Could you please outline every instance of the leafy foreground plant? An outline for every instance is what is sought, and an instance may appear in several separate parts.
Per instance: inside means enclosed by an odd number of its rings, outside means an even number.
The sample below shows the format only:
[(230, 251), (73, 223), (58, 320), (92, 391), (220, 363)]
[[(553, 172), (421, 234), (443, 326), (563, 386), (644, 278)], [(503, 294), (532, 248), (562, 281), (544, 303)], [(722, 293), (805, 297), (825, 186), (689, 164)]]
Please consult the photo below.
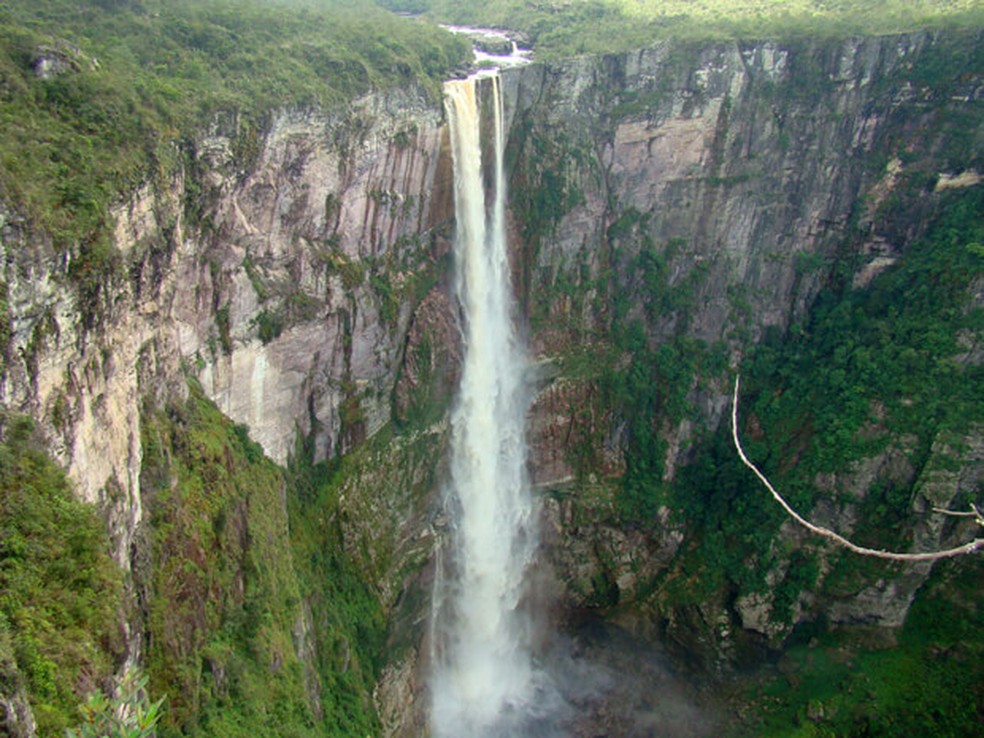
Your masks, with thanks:
[(97, 689), (79, 709), (83, 716), (83, 721), (78, 728), (66, 730), (66, 738), (149, 738), (155, 735), (155, 728), (161, 716), (164, 697), (151, 704), (146, 688), (147, 678), (134, 668), (126, 672), (117, 697), (109, 698)]

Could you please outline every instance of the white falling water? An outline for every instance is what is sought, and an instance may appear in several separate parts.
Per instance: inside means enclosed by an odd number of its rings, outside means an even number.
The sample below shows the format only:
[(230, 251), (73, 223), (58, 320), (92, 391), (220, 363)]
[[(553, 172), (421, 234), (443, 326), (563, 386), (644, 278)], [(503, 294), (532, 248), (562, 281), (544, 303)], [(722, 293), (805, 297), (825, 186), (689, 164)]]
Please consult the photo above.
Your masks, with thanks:
[[(526, 473), (525, 417), (530, 398), (523, 380), (527, 359), (513, 327), (512, 299), (504, 220), (506, 194), (503, 169), (504, 142), (502, 96), (498, 75), (481, 82), (476, 79), (447, 82), (445, 88), (455, 174), (456, 222), (456, 288), (462, 311), (465, 350), (459, 394), (452, 416), (451, 484), (447, 501), (452, 522), (451, 563), (439, 577), (436, 598), (432, 723), (435, 738), (452, 738), (514, 735), (530, 711), (537, 680), (531, 657), (529, 630), (520, 609), (524, 576), (535, 545), (533, 508)], [(493, 111), (492, 202), (489, 209), (483, 186), (479, 84), (489, 84)]]

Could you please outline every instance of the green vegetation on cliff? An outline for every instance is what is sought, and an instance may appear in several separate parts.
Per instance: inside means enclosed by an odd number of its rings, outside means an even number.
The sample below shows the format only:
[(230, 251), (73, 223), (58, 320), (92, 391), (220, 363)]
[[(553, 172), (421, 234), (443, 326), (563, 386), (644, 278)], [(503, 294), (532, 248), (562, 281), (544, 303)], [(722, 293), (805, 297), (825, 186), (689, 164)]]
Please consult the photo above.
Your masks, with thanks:
[(383, 629), (375, 596), (347, 559), (338, 541), (330, 535), (311, 537), (309, 521), (320, 521), (332, 513), (328, 507), (296, 509), (298, 495), (308, 501), (304, 475), (286, 477), (249, 438), (245, 427), (231, 424), (194, 384), (187, 401), (160, 408), (146, 405), (143, 416), (144, 466), (142, 484), (148, 503), (154, 551), (146, 569), (147, 666), (152, 694), (169, 695), (160, 735), (263, 736), (363, 736), (376, 731), (376, 721), (370, 699)]
[[(762, 392), (752, 410), (762, 423), (784, 437), (800, 437), (809, 444), (811, 464), (798, 463), (804, 475), (840, 468), (844, 462), (876, 451), (884, 442), (883, 433), (862, 433), (865, 424), (881, 423), (888, 432), (913, 434), (918, 437), (917, 458), (926, 455), (933, 440), (942, 432), (962, 434), (984, 418), (979, 392), (984, 376), (981, 366), (967, 357), (984, 329), (984, 309), (971, 301), (971, 287), (984, 273), (984, 192), (980, 187), (942, 197), (941, 216), (896, 266), (874, 280), (868, 289), (823, 293), (807, 321), (792, 328), (788, 337), (770, 336), (755, 350), (750, 366), (750, 392)], [(751, 447), (774, 468), (788, 462), (788, 451), (765, 442)]]
[[(943, 197), (939, 218), (897, 264), (864, 289), (831, 290), (821, 295), (807, 319), (784, 335), (768, 335), (746, 361), (742, 417), (745, 448), (794, 506), (808, 514), (817, 499), (846, 505), (856, 503), (846, 491), (817, 489), (818, 475), (848, 472), (853, 462), (877, 454), (904, 438), (904, 453), (916, 477), (907, 483), (886, 481), (872, 487), (858, 505), (858, 522), (852, 538), (863, 545), (902, 550), (911, 547), (911, 501), (935, 442), (962, 438), (984, 424), (984, 406), (980, 401), (983, 368), (966, 357), (984, 329), (984, 310), (971, 301), (971, 286), (984, 275), (984, 231), (980, 215), (984, 210), (984, 192), (977, 188)], [(678, 561), (684, 578), (695, 577), (705, 595), (720, 587), (744, 593), (765, 587), (762, 577), (791, 552), (771, 545), (786, 516), (736, 459), (726, 422), (715, 435), (697, 444), (693, 462), (682, 469), (676, 485), (660, 485), (658, 474), (649, 477), (656, 497), (638, 495), (637, 469), (660, 463), (663, 449), (648, 451), (652, 432), (633, 432), (628, 454), (628, 469), (622, 492), (630, 518), (646, 516), (655, 505), (668, 502), (685, 516), (693, 536), (688, 553)], [(785, 579), (772, 584), (776, 600), (772, 616), (779, 624), (789, 620), (791, 603), (815, 583), (817, 568), (809, 553), (797, 553)], [(888, 565), (843, 555), (827, 585), (862, 574), (877, 579)], [(954, 503), (965, 510), (969, 499)]]
[[(142, 415), (143, 465), (141, 483), (145, 512), (143, 555), (132, 564), (138, 608), (127, 621), (143, 631), (146, 681), (131, 671), (122, 698), (149, 710), (152, 700), (166, 699), (157, 735), (231, 738), (243, 735), (364, 737), (379, 732), (371, 695), (381, 664), (386, 625), (374, 580), (354, 559), (345, 539), (339, 492), (360, 462), (328, 465), (299, 461), (288, 475), (266, 458), (242, 425), (233, 425), (192, 383), (187, 399), (159, 407), (148, 401)], [(0, 696), (28, 698), (41, 736), (62, 734), (83, 719), (80, 735), (103, 735), (112, 721), (113, 677), (124, 655), (121, 627), (125, 607), (120, 572), (109, 556), (110, 540), (94, 507), (77, 501), (63, 472), (46, 454), (30, 420), (14, 416), (2, 418), (0, 452)], [(0, 712), (0, 726), (9, 726), (7, 714)]]
[(983, 702), (980, 686), (984, 681), (984, 612), (978, 599), (983, 564), (977, 560), (943, 563), (917, 598), (896, 643), (873, 647), (850, 635), (824, 634), (788, 648), (775, 667), (759, 675), (746, 685), (744, 718), (727, 735), (761, 738), (908, 738), (913, 735), (928, 738), (954, 738), (979, 734)]
[(40, 736), (57, 736), (78, 721), (77, 706), (92, 688), (109, 688), (109, 679), (123, 650), (118, 626), (122, 606), (120, 573), (109, 554), (110, 543), (105, 528), (94, 507), (76, 500), (64, 472), (47, 455), (30, 419), (9, 416), (2, 418), (2, 442), (0, 446), (0, 696), (10, 698), (22, 689), (29, 697)]
[[(898, 262), (862, 289), (832, 285), (817, 301), (807, 317), (784, 334), (770, 334), (752, 350), (746, 363), (741, 431), (746, 449), (795, 507), (808, 515), (816, 503), (855, 506), (857, 521), (850, 538), (865, 546), (910, 551), (917, 495), (924, 493), (931, 474), (959, 462), (952, 454), (984, 428), (983, 370), (973, 353), (984, 332), (984, 307), (972, 297), (984, 274), (984, 190), (978, 187), (938, 194), (937, 217)], [(666, 397), (642, 412), (650, 424), (631, 422), (626, 474), (622, 481), (620, 513), (629, 524), (652, 518), (656, 505), (667, 504), (685, 518), (689, 539), (659, 589), (662, 606), (700, 605), (726, 592), (729, 598), (767, 592), (770, 619), (781, 630), (795, 622), (792, 609), (806, 591), (814, 598), (836, 598), (880, 580), (902, 576), (899, 566), (833, 550), (825, 554), (822, 569), (814, 546), (775, 545), (787, 517), (736, 458), (726, 421), (693, 449), (693, 459), (669, 486), (661, 480), (665, 444), (651, 425), (653, 415), (674, 417), (664, 399), (688, 385), (694, 369), (674, 360), (685, 381), (660, 390), (662, 377), (669, 377), (646, 348), (636, 349), (630, 369), (619, 375), (631, 392), (626, 398)], [(751, 697), (747, 735), (857, 736), (972, 735), (982, 707), (980, 694), (981, 612), (975, 603), (979, 561), (946, 563), (945, 572), (910, 612), (897, 649), (876, 650), (853, 643), (850, 631), (826, 630), (822, 607), (819, 621), (800, 627), (820, 639), (794, 646), (779, 663), (784, 675), (771, 678), (763, 697)], [(853, 464), (890, 450), (912, 467), (905, 479), (884, 479), (862, 491), (863, 498), (855, 499), (847, 489), (819, 489), (818, 478), (849, 480)], [(882, 217), (903, 219), (911, 201), (903, 196)], [(969, 502), (981, 503), (979, 487), (976, 500), (958, 496), (951, 507), (965, 510)], [(647, 375), (634, 380), (642, 357)]]
[[(798, 529), (741, 464), (731, 443), (724, 398), (736, 367), (744, 376), (741, 412), (743, 444), (797, 508), (865, 545), (904, 551), (957, 545), (975, 534), (928, 511), (935, 504), (961, 509), (979, 495), (980, 442), (984, 419), (981, 364), (984, 195), (976, 177), (981, 170), (978, 31), (873, 40), (798, 39), (772, 47), (786, 53), (784, 75), (767, 81), (750, 64), (742, 94), (724, 93), (708, 165), (662, 175), (669, 157), (686, 155), (681, 141), (666, 158), (629, 147), (655, 174), (632, 170), (628, 184), (606, 122), (658, 138), (697, 121), (712, 95), (685, 82), (708, 49), (757, 53), (763, 46), (665, 44), (659, 63), (631, 54), (552, 67), (562, 81), (544, 84), (543, 98), (553, 102), (565, 94), (612, 113), (613, 120), (570, 112), (571, 120), (516, 111), (513, 204), (523, 230), (531, 327), (544, 351), (559, 354), (555, 401), (565, 416), (570, 465), (581, 478), (557, 485), (569, 538), (557, 554), (568, 591), (578, 604), (661, 630), (690, 666), (759, 663), (776, 649), (792, 649), (766, 699), (740, 705), (749, 735), (971, 735), (981, 708), (977, 659), (981, 649), (978, 560), (949, 563), (945, 580), (915, 594), (926, 570), (847, 555)], [(742, 218), (769, 222), (781, 208), (841, 196), (824, 236), (805, 254), (769, 230), (733, 239), (712, 223), (750, 194), (756, 200)], [(835, 75), (835, 61), (884, 58), (914, 39), (926, 45), (902, 64), (861, 79)], [(872, 135), (852, 156), (842, 188), (808, 171), (814, 162), (830, 173), (842, 168), (844, 145), (830, 146), (831, 132), (862, 129)], [(872, 625), (882, 646), (898, 632), (912, 595), (918, 596), (897, 650), (875, 651), (852, 642), (860, 624)], [(852, 109), (840, 91), (867, 86), (862, 109)], [(583, 149), (611, 157), (610, 169), (581, 161)], [(581, 225), (599, 201), (607, 206), (604, 224)], [(763, 142), (744, 126), (779, 121)], [(783, 181), (761, 171), (786, 158)], [(809, 163), (787, 157), (797, 147), (813, 152)], [(811, 240), (790, 223), (797, 248)], [(653, 183), (679, 190), (660, 200)], [(911, 88), (921, 91), (913, 105), (904, 97)]]
[(303, 675), (290, 636), (298, 611), (298, 591), (290, 557), (282, 545), (288, 531), (282, 497), (284, 484), (280, 469), (264, 458), (260, 447), (249, 440), (244, 428), (230, 424), (194, 385), (187, 402), (162, 409), (146, 406), (142, 421), (144, 459), (141, 479), (153, 542), (145, 577), (148, 642), (146, 659), (152, 692), (169, 696), (161, 735), (241, 735), (251, 729), (270, 735), (315, 735), (315, 720), (304, 699)]

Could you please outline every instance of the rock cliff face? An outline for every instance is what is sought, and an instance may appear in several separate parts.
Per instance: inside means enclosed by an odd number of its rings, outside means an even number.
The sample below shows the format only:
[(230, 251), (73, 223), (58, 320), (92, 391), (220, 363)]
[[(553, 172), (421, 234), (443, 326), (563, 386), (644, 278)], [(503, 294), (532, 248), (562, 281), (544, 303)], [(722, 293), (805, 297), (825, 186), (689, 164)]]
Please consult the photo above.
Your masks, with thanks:
[[(981, 68), (930, 80), (924, 70), (982, 41), (918, 35), (820, 44), (664, 44), (638, 52), (506, 72), (516, 289), (545, 381), (531, 413), (532, 477), (544, 496), (545, 544), (562, 583), (564, 608), (612, 612), (642, 635), (662, 632), (725, 660), (734, 652), (736, 625), (778, 645), (797, 619), (825, 611), (834, 622), (899, 625), (928, 567), (817, 595), (806, 586), (781, 619), (771, 593), (713, 591), (698, 603), (653, 585), (683, 576), (672, 567), (688, 546), (686, 522), (672, 505), (659, 499), (644, 524), (623, 514), (616, 489), (633, 467), (629, 444), (645, 427), (659, 452), (651, 477), (669, 487), (723, 420), (728, 405), (729, 373), (769, 329), (783, 331), (805, 316), (821, 289), (833, 283), (866, 284), (898, 259), (942, 200), (932, 191), (977, 186), (982, 165)], [(60, 252), (11, 213), (0, 211), (7, 325), (0, 399), (6, 408), (35, 416), (83, 497), (99, 505), (110, 523), (117, 561), (127, 570), (142, 555), (142, 406), (185, 396), (188, 376), (281, 465), (306, 437), (316, 460), (345, 455), (395, 418), (424, 427), (440, 418), (455, 380), (459, 351), (454, 309), (445, 286), (453, 192), (442, 110), (419, 89), (370, 96), (341, 111), (282, 111), (258, 127), (236, 118), (221, 119), (188, 150), (184, 168), (135, 192), (115, 213), (115, 249), (95, 291), (79, 291), (77, 254)], [(378, 693), (391, 730), (416, 724), (406, 701), (420, 688), (412, 673), (426, 602), (418, 576), (437, 524), (426, 515), (447, 433), (439, 423), (410, 438), (399, 437), (344, 486), (338, 516), (344, 546), (378, 589), (405, 649)], [(941, 505), (981, 482), (980, 433), (972, 429), (962, 439), (939, 440), (930, 457), (960, 455), (958, 466), (911, 461), (904, 439), (839, 474), (815, 480), (818, 487), (847, 489), (849, 502), (817, 509), (830, 523), (851, 529), (856, 502), (875, 483), (919, 484), (912, 506)], [(642, 422), (624, 415), (606, 376), (628, 369), (639, 351), (662, 365)], [(955, 533), (929, 524), (919, 529), (916, 546), (931, 548)], [(298, 627), (298, 658), (309, 651), (310, 612)], [(775, 546), (811, 545), (785, 526)], [(130, 632), (130, 659), (141, 658), (140, 627)], [(783, 582), (790, 564), (780, 559), (765, 576)]]
[[(872, 567), (862, 576), (846, 575), (854, 566), (776, 514), (771, 518), (763, 551), (743, 561), (754, 582), (723, 581), (700, 557), (700, 540), (716, 532), (694, 528), (679, 498), (680, 474), (702, 457), (726, 418), (733, 373), (764, 334), (781, 334), (807, 317), (820, 291), (865, 286), (903, 258), (945, 200), (940, 196), (952, 181), (974, 182), (982, 164), (980, 95), (984, 78), (980, 64), (954, 74), (939, 74), (938, 63), (976, 40), (916, 35), (827, 43), (689, 46), (672, 43), (625, 55), (522, 68), (504, 74), (510, 133), (512, 243), (517, 290), (542, 380), (530, 417), (532, 479), (543, 498), (545, 551), (562, 585), (560, 618), (600, 612), (643, 636), (668, 639), (709, 670), (723, 669), (782, 644), (797, 624), (821, 619), (834, 626), (899, 627), (931, 566)], [(898, 514), (911, 520), (898, 546), (913, 550), (935, 550), (974, 533), (923, 515), (931, 506), (946, 507), (972, 491), (981, 473), (978, 427), (961, 437), (958, 463), (949, 473), (944, 432), (925, 450), (910, 436), (889, 434), (882, 428), (858, 433), (884, 436), (883, 447), (808, 481), (819, 497), (811, 512), (820, 522), (848, 534), (863, 527), (877, 489), (911, 490)], [(387, 714), (396, 734), (412, 735), (420, 720), (394, 707), (397, 694), (406, 706), (421, 689), (403, 660), (388, 682)], [(626, 492), (638, 465), (640, 435), (657, 451), (647, 462), (651, 507), (627, 512)], [(745, 432), (762, 434), (753, 417)], [(967, 353), (964, 366), (980, 362)]]
[[(206, 514), (180, 498), (165, 505), (158, 498), (180, 488), (178, 471), (160, 473), (172, 465), (167, 432), (152, 429), (153, 453), (145, 447), (149, 413), (155, 408), (182, 407), (191, 380), (234, 422), (244, 425), (270, 458), (284, 465), (303, 439), (310, 460), (339, 457), (391, 421), (391, 397), (400, 378), (404, 412), (411, 412), (417, 392), (430, 396), (453, 369), (454, 331), (444, 285), (448, 223), (453, 214), (450, 162), (441, 106), (424, 89), (410, 88), (364, 98), (339, 111), (282, 111), (258, 127), (236, 117), (221, 118), (183, 153), (184, 163), (173, 177), (151, 181), (115, 209), (115, 240), (92, 289), (84, 290), (79, 273), (81, 254), (61, 252), (12, 213), (0, 211), (5, 336), (0, 398), (5, 409), (33, 415), (50, 441), (51, 453), (66, 467), (79, 495), (100, 508), (109, 525), (116, 560), (127, 573), (129, 606), (125, 624), (129, 664), (143, 662), (148, 640), (170, 649), (163, 659), (174, 665), (209, 641), (209, 631), (231, 615), (225, 599), (203, 580), (185, 584), (204, 593), (187, 616), (179, 603), (165, 617), (166, 634), (145, 619), (163, 595), (152, 570), (192, 550), (196, 567), (230, 566), (212, 559), (230, 555), (240, 577), (232, 609), (243, 606), (243, 562), (263, 553), (252, 540), (267, 524), (287, 530), (287, 501), (281, 489), (215, 503), (243, 529), (231, 548), (219, 532), (214, 544), (190, 542), (171, 552), (172, 539), (156, 537), (154, 525)], [(365, 579), (384, 588), (404, 562), (383, 558), (400, 540), (415, 541), (422, 524), (407, 522), (417, 508), (410, 496), (373, 516), (370, 508), (421, 484), (408, 476), (378, 500), (367, 486), (350, 503), (356, 516), (349, 539), (354, 547), (366, 531), (388, 539), (359, 563), (380, 569)], [(319, 630), (299, 613), (295, 647), (304, 667), (314, 715), (321, 716), (310, 632)], [(440, 345), (420, 347), (421, 332), (443, 321), (451, 364)], [(297, 592), (288, 554), (276, 576), (288, 577), (269, 591)], [(200, 697), (191, 693), (171, 711), (184, 714)], [(402, 365), (409, 333), (413, 362)], [(216, 683), (221, 692), (222, 662), (215, 662)], [(270, 499), (280, 500), (280, 511), (269, 510)], [(144, 468), (149, 454), (156, 469)], [(156, 489), (142, 489), (150, 477)]]
[[(679, 575), (672, 562), (687, 533), (682, 512), (665, 504), (648, 512), (644, 521), (626, 521), (617, 498), (633, 433), (632, 419), (619, 415), (610, 377), (639, 371), (653, 388), (643, 424), (657, 449), (650, 471), (669, 490), (729, 409), (730, 378), (752, 346), (769, 330), (781, 332), (804, 318), (822, 288), (840, 285), (864, 286), (900, 258), (942, 202), (938, 195), (954, 181), (975, 181), (981, 164), (981, 68), (972, 63), (953, 74), (941, 74), (939, 64), (961, 44), (977, 42), (919, 34), (831, 43), (689, 46), (669, 43), (631, 54), (520, 69), (505, 76), (511, 116), (512, 205), (521, 300), (526, 304), (532, 340), (539, 360), (555, 364), (557, 377), (540, 392), (532, 413), (533, 478), (547, 495), (547, 528), (571, 607), (601, 607), (643, 632), (673, 632), (693, 648), (691, 628), (727, 658), (735, 624), (778, 644), (796, 621), (823, 614), (834, 622), (899, 626), (929, 567), (919, 565), (858, 586), (830, 587), (824, 596), (805, 591), (788, 618), (772, 606), (776, 588), (791, 567), (787, 557), (770, 569), (764, 591), (740, 596), (734, 606), (707, 601), (695, 614), (651, 593)], [(920, 480), (935, 465), (904, 440), (898, 441), (835, 477), (818, 477), (813, 484), (843, 502), (819, 505), (816, 512), (835, 528), (852, 531), (865, 491), (883, 484), (926, 490)], [(953, 538), (939, 523), (917, 532), (914, 545), (928, 551)], [(778, 533), (779, 546), (811, 546), (790, 522)], [(960, 454), (963, 476), (978, 477), (981, 467), (972, 450)], [(966, 483), (932, 487), (946, 506)], [(921, 493), (910, 501), (913, 516), (929, 507)], [(825, 564), (813, 589), (823, 591)], [(669, 355), (677, 373), (659, 363)], [(977, 448), (975, 430), (964, 449)]]
[[(563, 290), (595, 296), (598, 273), (611, 267), (636, 302), (629, 310), (640, 315), (648, 307), (659, 313), (648, 338), (656, 343), (681, 333), (710, 343), (723, 340), (737, 352), (771, 326), (784, 328), (810, 305), (847, 240), (862, 258), (851, 265), (862, 282), (889, 263), (900, 244), (917, 226), (895, 233), (873, 216), (898, 180), (902, 162), (885, 156), (896, 147), (910, 156), (909, 170), (932, 158), (938, 176), (949, 177), (973, 167), (971, 152), (951, 156), (944, 141), (953, 132), (950, 125), (931, 126), (949, 109), (977, 111), (980, 73), (969, 69), (956, 90), (919, 85), (912, 70), (944, 52), (928, 34), (811, 45), (734, 44), (706, 47), (666, 44), (625, 56), (588, 59), (557, 67), (532, 66), (506, 76), (512, 102), (516, 191), (513, 206), (526, 258), (526, 292), (534, 326), (553, 325), (534, 334), (543, 355), (561, 352), (571, 331), (605, 330), (612, 309), (573, 313)], [(659, 255), (660, 285), (642, 283), (644, 275), (624, 273), (630, 258), (647, 249)], [(681, 294), (645, 295), (653, 285)], [(557, 324), (574, 323), (568, 331), (558, 332)], [(665, 304), (645, 304), (661, 297)]]
[[(340, 454), (387, 422), (412, 308), (443, 275), (435, 268), (443, 253), (441, 228), (451, 216), (450, 164), (442, 150), (442, 112), (419, 89), (370, 97), (337, 114), (294, 111), (277, 114), (262, 131), (235, 120), (220, 121), (196, 143), (187, 168), (171, 181), (146, 186), (115, 211), (115, 263), (99, 294), (96, 325), (89, 324), (69, 279), (73, 255), (56, 253), (52, 244), (37, 240), (10, 214), (3, 219), (4, 274), (11, 329), (3, 375), (3, 405), (36, 416), (50, 432), (56, 457), (66, 465), (82, 497), (114, 506), (121, 564), (128, 557), (130, 535), (140, 521), (140, 405), (143, 394), (180, 391), (182, 372), (198, 379), (210, 398), (234, 421), (245, 424), (270, 457), (284, 464), (298, 436), (314, 435), (318, 458)], [(109, 486), (121, 493), (111, 504), (104, 499)]]
[[(216, 172), (235, 173), (240, 166), (226, 136), (207, 138), (201, 153), (208, 159), (216, 208), (210, 215), (215, 232), (205, 263), (186, 264), (174, 312), (181, 356), (202, 356), (201, 381), (209, 394), (229, 417), (246, 424), (273, 460), (285, 462), (297, 431), (305, 436), (313, 430), (319, 459), (342, 452), (390, 420), (390, 399), (417, 290), (434, 280), (434, 229), (451, 218), (448, 182), (450, 161), (442, 160), (442, 114), (418, 95), (395, 93), (370, 99), (334, 120), (315, 115), (284, 115), (275, 121), (250, 172), (241, 177), (217, 176)], [(208, 348), (218, 329), (218, 351)]]

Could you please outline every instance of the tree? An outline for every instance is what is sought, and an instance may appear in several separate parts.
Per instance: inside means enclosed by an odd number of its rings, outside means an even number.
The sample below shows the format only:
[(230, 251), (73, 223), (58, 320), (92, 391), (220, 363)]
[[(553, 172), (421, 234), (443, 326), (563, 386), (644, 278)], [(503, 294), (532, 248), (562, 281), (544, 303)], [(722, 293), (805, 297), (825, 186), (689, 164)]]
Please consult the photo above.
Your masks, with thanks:
[(163, 698), (150, 704), (146, 689), (147, 678), (136, 669), (131, 668), (126, 671), (116, 697), (108, 698), (99, 690), (94, 691), (79, 708), (84, 719), (78, 728), (66, 730), (66, 738), (153, 738), (156, 733), (156, 725), (162, 714)]

